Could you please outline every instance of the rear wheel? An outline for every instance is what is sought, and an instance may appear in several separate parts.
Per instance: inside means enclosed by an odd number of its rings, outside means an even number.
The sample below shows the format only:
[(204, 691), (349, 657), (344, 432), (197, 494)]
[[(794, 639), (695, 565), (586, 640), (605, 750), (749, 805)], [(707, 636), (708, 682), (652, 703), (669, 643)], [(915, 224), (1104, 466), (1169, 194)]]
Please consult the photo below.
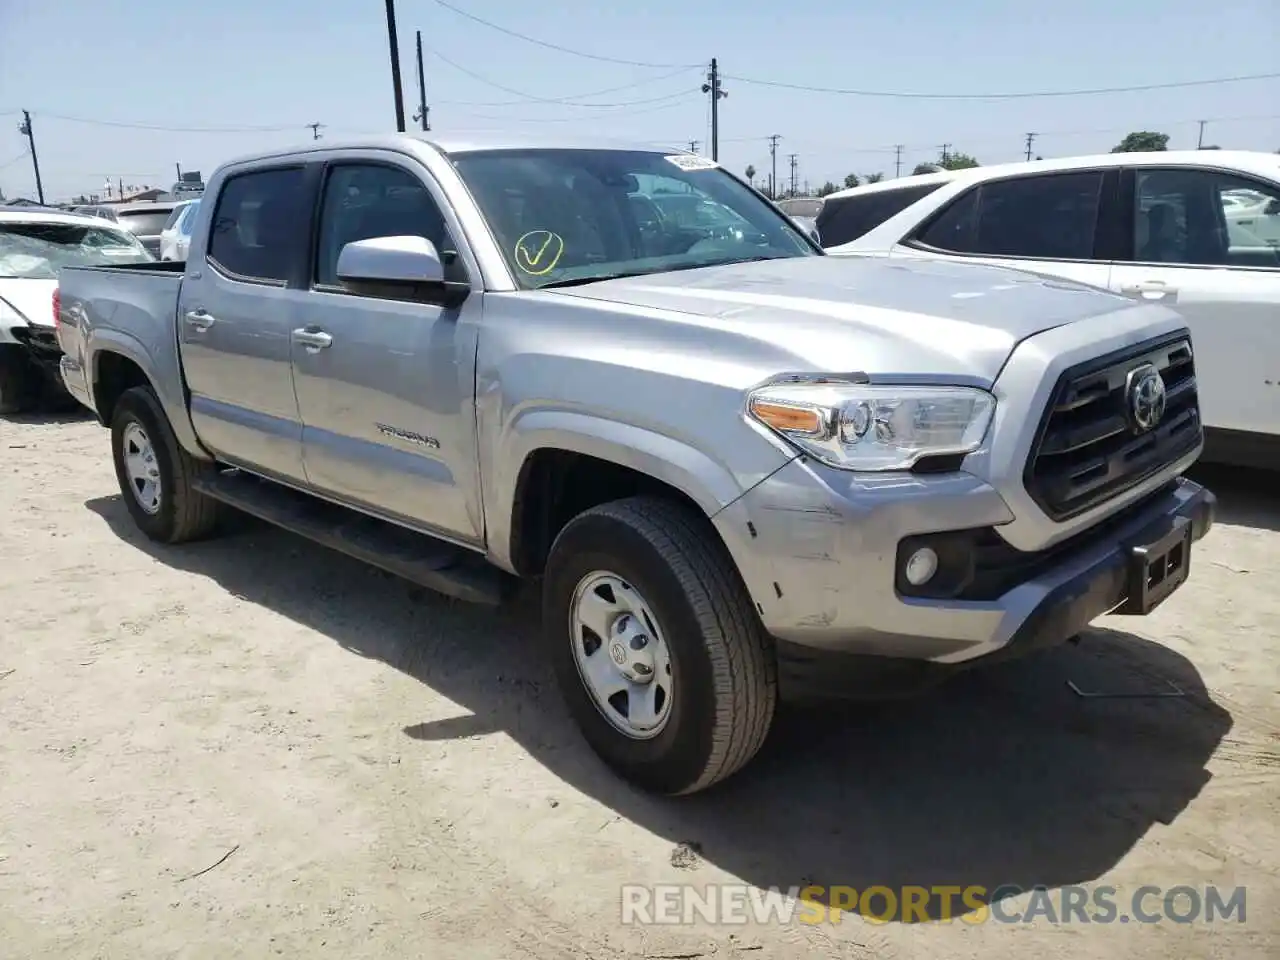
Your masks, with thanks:
[(632, 498), (592, 508), (571, 521), (555, 540), (544, 577), (544, 637), (567, 705), (590, 745), (618, 774), (646, 789), (667, 794), (693, 794), (735, 773), (757, 753), (770, 729), (776, 705), (776, 669), (772, 649), (731, 560), (704, 517), (678, 503), (652, 498)]
[(116, 473), (126, 507), (141, 530), (152, 540), (174, 544), (207, 536), (217, 525), (219, 503), (193, 488), (193, 482), (200, 472), (208, 468), (183, 450), (174, 435), (158, 399), (149, 387), (135, 387), (124, 392), (116, 403), (112, 418), (112, 449)]

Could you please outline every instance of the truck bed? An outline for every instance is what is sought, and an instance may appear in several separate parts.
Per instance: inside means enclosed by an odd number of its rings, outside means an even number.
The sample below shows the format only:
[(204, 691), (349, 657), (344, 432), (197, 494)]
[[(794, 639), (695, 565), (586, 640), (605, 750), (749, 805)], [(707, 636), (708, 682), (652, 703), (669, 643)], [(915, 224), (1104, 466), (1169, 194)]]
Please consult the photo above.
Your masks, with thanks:
[[(94, 343), (94, 350), (109, 346), (136, 362), (157, 386), (166, 407), (178, 400), (182, 382), (177, 353), (176, 313), (185, 264), (178, 262), (156, 262), (115, 266), (65, 267), (59, 273), (60, 324), (57, 338), (65, 356), (87, 379), (86, 388), (90, 389), (96, 366), (85, 346)], [(180, 422), (185, 414), (169, 409), (169, 414)], [(169, 397), (163, 386), (170, 386), (176, 395)]]

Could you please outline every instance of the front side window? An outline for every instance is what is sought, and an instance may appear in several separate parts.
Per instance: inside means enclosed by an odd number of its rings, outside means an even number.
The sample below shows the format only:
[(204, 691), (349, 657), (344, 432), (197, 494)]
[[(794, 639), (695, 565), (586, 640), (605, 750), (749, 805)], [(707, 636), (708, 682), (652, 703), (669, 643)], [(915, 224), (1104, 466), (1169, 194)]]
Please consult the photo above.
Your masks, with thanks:
[(917, 239), (923, 245), (948, 252), (999, 257), (1062, 260), (1089, 260), (1093, 255), (1104, 173), (1100, 171), (1085, 171), (993, 181), (973, 188), (954, 201), (927, 225)]
[(302, 167), (261, 170), (232, 176), (224, 184), (216, 203), (209, 241), (208, 259), (223, 272), (239, 279), (266, 281), (281, 284), (287, 281), (291, 269), (308, 242), (310, 210), (306, 203)]
[(820, 255), (795, 225), (762, 197), (711, 162), (691, 155), (669, 156), (646, 151), (529, 149), (462, 153), (452, 158), (455, 166), (482, 211), (518, 284), (526, 289), (756, 260)]
[(827, 199), (818, 211), (816, 225), (822, 239), (823, 246), (828, 248), (847, 243), (859, 238), (940, 187), (940, 184), (871, 191), (866, 193)]
[(440, 254), (453, 248), (443, 217), (434, 199), (420, 180), (406, 170), (389, 166), (369, 164), (346, 164), (333, 167), (327, 178), (321, 210), (314, 278), (316, 285), (331, 286), (338, 284), (337, 265), (342, 248), (352, 242), (380, 237), (417, 236), (430, 240)]
[(1280, 187), (1217, 171), (1194, 169), (1149, 169), (1136, 171), (1133, 252), (1136, 262), (1194, 265), (1280, 267)]
[(0, 221), (0, 279), (56, 279), (60, 268), (66, 266), (100, 266), (153, 261), (153, 257), (131, 233), (106, 226), (91, 226), (64, 223)]

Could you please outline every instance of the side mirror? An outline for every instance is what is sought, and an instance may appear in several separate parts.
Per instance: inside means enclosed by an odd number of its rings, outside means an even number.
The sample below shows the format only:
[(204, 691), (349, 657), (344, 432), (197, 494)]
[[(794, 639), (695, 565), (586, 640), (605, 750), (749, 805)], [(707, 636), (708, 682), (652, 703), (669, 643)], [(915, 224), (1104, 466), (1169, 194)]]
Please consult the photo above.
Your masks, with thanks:
[(355, 241), (344, 245), (339, 254), (336, 271), (339, 282), (356, 294), (438, 303), (450, 307), (459, 305), (471, 291), (468, 283), (446, 280), (444, 264), (435, 246), (431, 241), (419, 236), (388, 236)]

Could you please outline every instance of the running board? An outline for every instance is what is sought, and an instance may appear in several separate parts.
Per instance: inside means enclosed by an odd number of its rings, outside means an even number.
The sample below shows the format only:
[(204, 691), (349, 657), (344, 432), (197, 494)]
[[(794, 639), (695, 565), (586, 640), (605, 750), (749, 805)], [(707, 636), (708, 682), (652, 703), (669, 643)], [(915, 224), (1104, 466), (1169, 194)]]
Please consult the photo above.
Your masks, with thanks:
[(192, 485), (202, 493), (246, 513), (431, 590), (469, 602), (497, 606), (511, 594), (517, 580), (470, 551), (234, 469), (198, 477)]

